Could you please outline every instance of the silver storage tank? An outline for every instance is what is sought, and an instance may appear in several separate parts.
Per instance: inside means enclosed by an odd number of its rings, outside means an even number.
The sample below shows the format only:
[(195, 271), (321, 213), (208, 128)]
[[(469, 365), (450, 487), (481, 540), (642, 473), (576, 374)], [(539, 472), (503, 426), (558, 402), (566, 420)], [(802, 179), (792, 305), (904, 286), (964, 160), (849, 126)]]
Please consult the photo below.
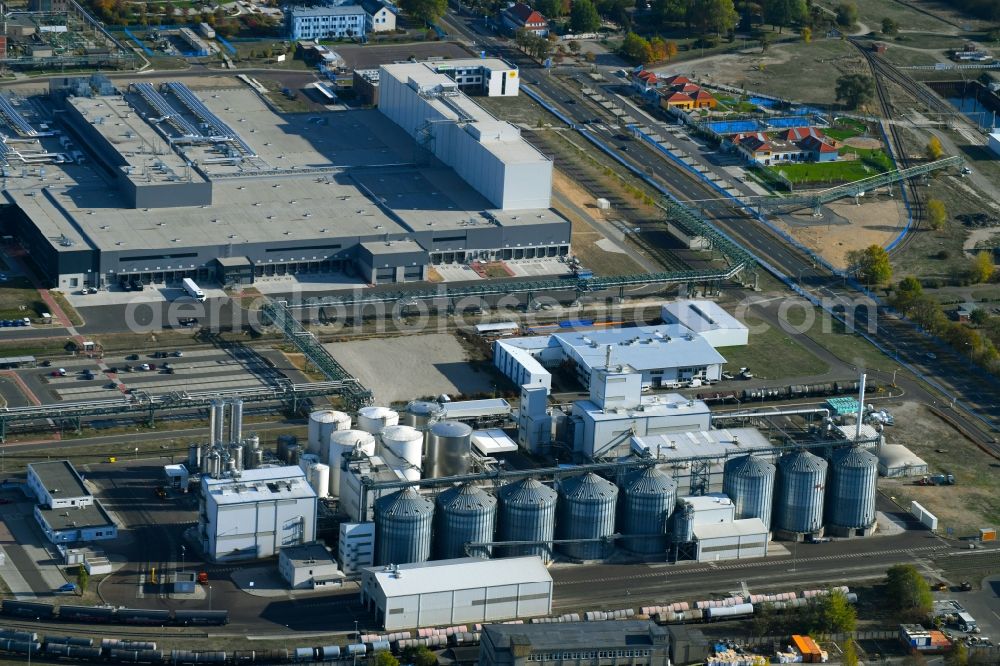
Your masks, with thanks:
[(497, 547), (497, 555), (503, 557), (530, 556), (538, 556), (545, 562), (552, 561), (552, 540), (554, 535), (557, 495), (556, 491), (533, 478), (526, 478), (499, 488), (497, 495), (499, 503), (497, 541), (534, 541), (539, 543), (532, 545), (522, 545)]
[(678, 544), (683, 543), (688, 543), (694, 541), (694, 528), (695, 512), (693, 506), (686, 501), (680, 500), (677, 504), (676, 510), (673, 516), (673, 541)]
[(827, 497), (827, 523), (835, 527), (855, 530), (869, 528), (875, 522), (875, 502), (878, 471), (878, 458), (867, 450), (856, 445), (835, 450), (832, 456)]
[(771, 521), (776, 468), (773, 464), (758, 456), (748, 454), (731, 458), (724, 465), (723, 491), (734, 502), (736, 519), (759, 518), (769, 530)]
[(467, 551), (466, 544), (490, 542), (494, 540), (497, 499), (481, 488), (468, 483), (447, 489), (438, 496), (435, 517), (434, 551), (436, 559), (451, 559), (471, 556), (482, 557), (490, 557), (492, 550), (490, 546)]
[(623, 540), (623, 547), (633, 552), (643, 554), (660, 554), (665, 553), (668, 541), (667, 534), (668, 525), (676, 504), (677, 484), (671, 477), (653, 467), (637, 470), (625, 475), (621, 485), (621, 497), (619, 531), (622, 535), (638, 535), (638, 538), (627, 538)]
[(431, 426), (427, 441), (427, 455), (424, 461), (424, 477), (434, 478), (467, 474), (470, 466), (472, 429), (469, 425), (456, 421), (440, 421)]
[(441, 419), (443, 414), (443, 408), (439, 403), (427, 401), (412, 401), (407, 406), (404, 412), (400, 414), (400, 424), (416, 428), (419, 430), (425, 430), (434, 422)]
[[(560, 484), (560, 498), (557, 522), (558, 539), (598, 539), (614, 534), (618, 489), (613, 483), (592, 473), (566, 478)], [(569, 557), (580, 560), (594, 560), (603, 559), (608, 553), (607, 543), (600, 541), (561, 544), (558, 550)]]
[(193, 443), (189, 445), (187, 468), (193, 473), (201, 468), (201, 462), (202, 454), (201, 447), (197, 444)]
[(774, 521), (773, 528), (793, 534), (805, 534), (814, 533), (822, 529), (824, 493), (828, 465), (826, 461), (804, 450), (784, 454), (778, 460), (778, 476), (776, 490)]
[(422, 562), (430, 559), (432, 523), (434, 512), (434, 503), (413, 488), (405, 488), (399, 491), (377, 499), (375, 503), (376, 543), (376, 565)]
[(277, 436), (276, 449), (276, 455), (279, 460), (286, 461), (288, 457), (287, 451), (289, 447), (297, 444), (297, 438), (295, 435), (285, 434)]

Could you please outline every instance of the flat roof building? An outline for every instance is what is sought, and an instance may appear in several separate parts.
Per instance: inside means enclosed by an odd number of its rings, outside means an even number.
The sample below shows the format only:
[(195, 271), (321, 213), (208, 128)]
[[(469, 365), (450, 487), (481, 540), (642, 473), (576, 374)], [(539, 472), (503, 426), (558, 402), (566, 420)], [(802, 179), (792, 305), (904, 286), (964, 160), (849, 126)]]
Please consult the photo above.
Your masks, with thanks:
[(362, 571), (361, 603), (375, 615), (377, 624), (388, 631), (428, 626), (478, 623), (544, 616), (551, 612), (553, 583), (551, 576), (539, 557), (516, 557), (490, 560), (465, 558), (367, 568)]
[(32, 514), (51, 543), (70, 543), (112, 539), (117, 538), (117, 526), (98, 500), (92, 494), (86, 486), (83, 479), (68, 460), (31, 463), (27, 466), (27, 484), (37, 502)]
[(704, 338), (714, 347), (742, 346), (748, 344), (749, 329), (741, 322), (712, 300), (678, 300), (661, 305), (661, 317), (666, 324), (679, 324)]
[(279, 552), (278, 569), (279, 573), (292, 589), (310, 589), (344, 579), (344, 574), (338, 570), (336, 562), (330, 552), (320, 543), (314, 542), (300, 545), (281, 548)]
[(582, 664), (599, 664), (603, 666), (670, 666), (668, 629), (649, 621), (626, 620), (616, 621), (513, 625), (493, 624), (483, 627), (480, 650), (479, 666), (526, 666), (538, 663), (554, 666), (578, 666)]
[[(376, 110), (278, 116), (253, 91), (242, 86), (192, 90), (181, 84), (136, 82), (114, 95), (67, 95), (57, 84), (51, 97), (37, 102), (62, 111), (56, 132), (37, 132), (18, 144), (7, 144), (0, 161), (7, 176), (3, 199), (10, 206), (8, 219), (46, 285), (64, 289), (110, 285), (130, 279), (169, 284), (187, 276), (198, 281), (238, 284), (266, 276), (352, 271), (363, 262), (378, 281), (424, 279), (427, 263), (460, 263), (475, 258), (515, 259), (565, 255), (569, 253), (570, 223), (545, 206), (511, 212), (500, 210), (449, 166), (420, 156), (428, 149)], [(29, 129), (40, 122), (21, 101)]]
[(27, 485), (34, 495), (39, 504), (55, 509), (66, 507), (80, 507), (94, 504), (94, 497), (84, 483), (83, 479), (68, 460), (42, 462), (29, 463), (27, 469)]
[(202, 475), (198, 533), (205, 555), (214, 562), (261, 559), (277, 555), (281, 548), (313, 542), (316, 536), (317, 495), (306, 479), (305, 472), (298, 465), (244, 470), (237, 476), (214, 478)]

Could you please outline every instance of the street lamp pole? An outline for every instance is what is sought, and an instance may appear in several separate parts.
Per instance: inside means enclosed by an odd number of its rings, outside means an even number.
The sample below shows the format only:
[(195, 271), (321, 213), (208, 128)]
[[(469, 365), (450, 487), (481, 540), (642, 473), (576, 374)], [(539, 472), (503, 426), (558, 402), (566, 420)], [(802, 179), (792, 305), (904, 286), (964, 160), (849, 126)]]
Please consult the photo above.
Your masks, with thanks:
[(209, 594), (209, 611), (213, 610), (212, 609), (212, 586), (210, 585), (208, 586)]

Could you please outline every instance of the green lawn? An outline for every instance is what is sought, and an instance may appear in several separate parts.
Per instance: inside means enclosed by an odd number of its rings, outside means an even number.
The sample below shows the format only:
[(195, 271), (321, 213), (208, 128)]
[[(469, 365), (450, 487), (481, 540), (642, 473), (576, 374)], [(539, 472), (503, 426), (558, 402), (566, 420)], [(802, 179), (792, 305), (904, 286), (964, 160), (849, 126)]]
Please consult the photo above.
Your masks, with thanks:
[(47, 309), (41, 300), (38, 293), (27, 279), (22, 277), (16, 277), (0, 284), (0, 319), (7, 319), (22, 318), (26, 316), (34, 318)]
[[(765, 379), (780, 379), (818, 375), (828, 372), (830, 368), (825, 362), (815, 356), (795, 341), (792, 336), (779, 329), (768, 326), (766, 331), (751, 333), (748, 346), (736, 347), (724, 347), (717, 350), (727, 359), (727, 366), (730, 371), (737, 370), (741, 367), (750, 367), (757, 378)], [(762, 321), (748, 316), (745, 323), (752, 328), (761, 327)]]
[(820, 163), (783, 164), (779, 166), (769, 167), (776, 172), (780, 172), (793, 183), (812, 183), (825, 184), (854, 181), (870, 177), (877, 174), (880, 170), (874, 168), (860, 160)]
[(823, 133), (827, 136), (838, 141), (842, 141), (859, 135), (861, 133), (854, 129), (842, 128), (832, 128), (828, 129), (824, 129)]

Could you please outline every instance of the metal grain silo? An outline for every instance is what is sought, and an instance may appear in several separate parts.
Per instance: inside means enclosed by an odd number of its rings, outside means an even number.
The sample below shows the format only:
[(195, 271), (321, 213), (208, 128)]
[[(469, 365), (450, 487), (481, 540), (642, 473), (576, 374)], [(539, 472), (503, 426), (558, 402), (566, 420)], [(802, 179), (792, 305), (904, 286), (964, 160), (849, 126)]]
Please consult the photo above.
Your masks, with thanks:
[(540, 543), (529, 545), (498, 547), (497, 554), (502, 557), (537, 556), (547, 563), (552, 559), (552, 540), (554, 535), (557, 492), (533, 478), (526, 478), (502, 487), (497, 493), (499, 503), (497, 541), (531, 541)]
[[(614, 534), (618, 488), (613, 483), (592, 473), (568, 478), (560, 482), (560, 497), (557, 523), (558, 539), (600, 539)], [(559, 550), (569, 557), (580, 560), (595, 560), (604, 558), (608, 552), (607, 543), (599, 541), (561, 544)]]
[(456, 421), (439, 421), (430, 428), (427, 440), (427, 455), (423, 466), (424, 476), (432, 478), (460, 475), (468, 473), (471, 459), (471, 446), (472, 428), (466, 424)]
[(672, 478), (653, 467), (635, 470), (624, 477), (621, 486), (621, 497), (619, 531), (622, 535), (641, 535), (641, 538), (627, 538), (623, 540), (623, 547), (635, 553), (648, 554), (662, 554), (666, 551), (668, 540), (667, 529), (676, 504), (677, 484)]
[(405, 411), (400, 414), (400, 424), (413, 427), (419, 430), (423, 430), (442, 418), (444, 411), (442, 406), (438, 402), (422, 401), (411, 401), (407, 406)]
[(423, 496), (414, 488), (405, 488), (397, 492), (377, 499), (375, 503), (376, 543), (376, 564), (401, 564), (427, 561), (430, 557), (432, 524), (435, 506), (431, 500)]
[(796, 451), (781, 456), (778, 460), (778, 474), (773, 528), (791, 534), (806, 534), (815, 533), (822, 529), (824, 492), (828, 465), (826, 461), (806, 451)]
[(471, 484), (464, 484), (446, 490), (438, 496), (435, 517), (434, 551), (436, 559), (448, 559), (472, 556), (490, 556), (492, 548), (488, 547), (467, 551), (466, 544), (490, 542), (494, 540), (497, 500), (483, 489)]
[(684, 500), (680, 500), (677, 504), (676, 510), (673, 517), (673, 541), (678, 544), (691, 542), (694, 538), (694, 528), (695, 512), (692, 504)]
[(837, 532), (860, 530), (867, 530), (875, 521), (875, 502), (878, 471), (878, 458), (866, 449), (856, 446), (852, 446), (835, 450), (831, 458), (830, 477), (826, 502), (827, 524)]
[(723, 492), (731, 498), (735, 507), (735, 519), (758, 518), (770, 529), (772, 511), (775, 475), (776, 469), (774, 465), (759, 456), (751, 455), (744, 455), (729, 459), (724, 466)]

